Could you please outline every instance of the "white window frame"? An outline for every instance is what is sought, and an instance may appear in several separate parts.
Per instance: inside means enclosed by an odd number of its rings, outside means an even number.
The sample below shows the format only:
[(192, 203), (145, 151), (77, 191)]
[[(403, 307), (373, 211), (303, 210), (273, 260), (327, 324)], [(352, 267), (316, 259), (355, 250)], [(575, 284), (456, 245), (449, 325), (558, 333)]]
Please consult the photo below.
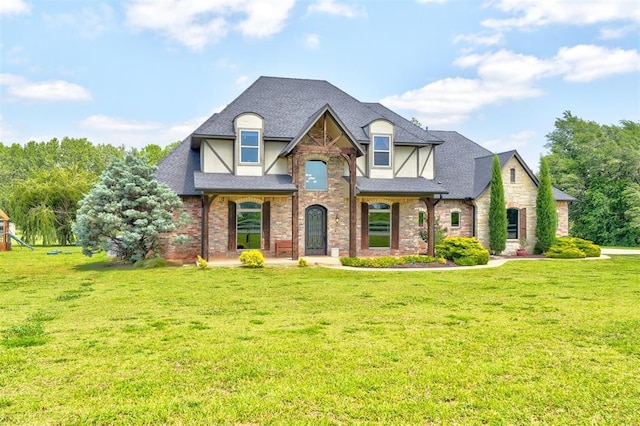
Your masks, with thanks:
[[(392, 136), (384, 134), (374, 134), (372, 137), (372, 159), (371, 161), (372, 167), (379, 168), (390, 168), (392, 165)], [(388, 150), (382, 150), (376, 149), (376, 138), (384, 138), (388, 139)], [(388, 153), (388, 164), (376, 164), (376, 152)]]
[[(239, 160), (239, 164), (248, 165), (256, 165), (261, 164), (261, 133), (259, 129), (241, 129), (239, 132), (239, 139), (238, 143), (239, 147), (238, 150)], [(243, 138), (243, 133), (257, 133), (258, 146), (243, 146), (242, 142)], [(243, 161), (242, 152), (243, 148), (252, 149), (257, 149), (257, 161)]]

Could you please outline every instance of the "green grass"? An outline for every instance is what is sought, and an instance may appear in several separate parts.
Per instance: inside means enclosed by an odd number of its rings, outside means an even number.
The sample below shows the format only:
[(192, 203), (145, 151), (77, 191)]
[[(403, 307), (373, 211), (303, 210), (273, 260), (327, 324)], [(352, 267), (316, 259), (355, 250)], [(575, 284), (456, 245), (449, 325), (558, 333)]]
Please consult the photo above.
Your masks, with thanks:
[(101, 257), (88, 259), (74, 249), (71, 255), (46, 256), (46, 249), (18, 250), (0, 254), (0, 424), (441, 424), (638, 424), (640, 420), (640, 282), (640, 256), (614, 256), (612, 260), (511, 262), (500, 268), (459, 271), (370, 272), (291, 267), (259, 269), (221, 268), (199, 270), (194, 267), (135, 269), (103, 265)]

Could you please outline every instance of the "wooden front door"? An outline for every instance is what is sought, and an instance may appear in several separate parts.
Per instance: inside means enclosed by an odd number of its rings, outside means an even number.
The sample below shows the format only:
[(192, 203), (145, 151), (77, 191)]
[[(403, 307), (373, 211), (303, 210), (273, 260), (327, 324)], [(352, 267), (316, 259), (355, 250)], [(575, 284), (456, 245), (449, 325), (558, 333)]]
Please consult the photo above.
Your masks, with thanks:
[(327, 251), (326, 247), (327, 245), (327, 230), (326, 209), (323, 207), (318, 205), (314, 205), (307, 208), (305, 212), (305, 255), (326, 255)]

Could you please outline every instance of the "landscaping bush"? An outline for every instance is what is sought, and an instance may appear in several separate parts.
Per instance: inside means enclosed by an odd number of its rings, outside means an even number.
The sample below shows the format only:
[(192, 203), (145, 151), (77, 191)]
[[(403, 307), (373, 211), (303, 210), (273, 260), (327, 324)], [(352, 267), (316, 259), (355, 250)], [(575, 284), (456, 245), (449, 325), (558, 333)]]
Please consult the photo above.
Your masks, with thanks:
[(340, 258), (341, 264), (344, 266), (376, 268), (387, 268), (396, 266), (400, 266), (408, 264), (423, 264), (436, 262), (440, 260), (433, 257), (420, 255), (408, 255), (400, 257), (390, 256), (384, 256), (372, 258), (344, 257)]
[(550, 249), (545, 253), (545, 257), (551, 258), (564, 259), (577, 259), (586, 257), (585, 253), (576, 247), (574, 246), (564, 246), (552, 245)]
[(545, 254), (546, 257), (553, 258), (559, 258), (572, 259), (590, 257), (599, 257), (601, 253), (601, 250), (599, 246), (590, 241), (575, 237), (558, 237), (550, 248)]
[(463, 266), (471, 266), (488, 264), (489, 258), (489, 252), (482, 246), (477, 238), (473, 237), (446, 237), (436, 248), (438, 255), (452, 261), (458, 265)]
[(263, 254), (258, 250), (249, 250), (244, 252), (239, 256), (239, 260), (244, 266), (252, 268), (263, 268), (265, 264), (265, 259)]

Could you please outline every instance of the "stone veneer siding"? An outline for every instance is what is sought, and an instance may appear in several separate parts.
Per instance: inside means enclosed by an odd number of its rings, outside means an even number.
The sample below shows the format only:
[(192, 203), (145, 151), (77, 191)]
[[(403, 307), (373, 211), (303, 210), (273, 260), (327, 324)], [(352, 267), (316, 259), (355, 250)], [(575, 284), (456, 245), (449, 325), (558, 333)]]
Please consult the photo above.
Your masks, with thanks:
[[(197, 196), (192, 196), (188, 197), (181, 197), (186, 212), (192, 219), (189, 223), (183, 226), (172, 233), (161, 236), (162, 248), (162, 256), (168, 259), (187, 263), (195, 261), (197, 257), (201, 252), (201, 208), (202, 204), (201, 197)], [(185, 244), (175, 244), (173, 241), (175, 237), (180, 235), (184, 235), (188, 236), (190, 240)]]
[[(473, 235), (473, 207), (465, 203), (461, 200), (448, 200), (442, 199), (437, 204), (435, 208), (435, 214), (437, 222), (440, 228), (446, 228), (445, 236), (453, 236), (457, 237), (462, 236), (467, 237)], [(459, 227), (451, 227), (451, 213), (456, 211), (460, 213)]]

